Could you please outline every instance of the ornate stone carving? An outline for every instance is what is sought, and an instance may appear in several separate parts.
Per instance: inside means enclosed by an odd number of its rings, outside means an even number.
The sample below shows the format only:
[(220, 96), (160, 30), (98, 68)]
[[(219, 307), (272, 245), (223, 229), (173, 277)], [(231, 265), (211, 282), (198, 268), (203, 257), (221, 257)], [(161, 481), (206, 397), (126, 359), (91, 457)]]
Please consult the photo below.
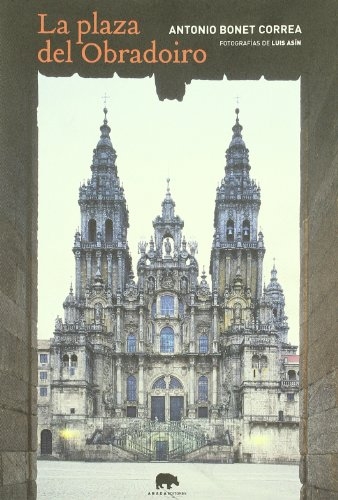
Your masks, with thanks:
[(174, 287), (175, 282), (174, 279), (173, 274), (172, 272), (167, 270), (163, 272), (161, 280), (161, 286), (164, 288), (170, 289)]

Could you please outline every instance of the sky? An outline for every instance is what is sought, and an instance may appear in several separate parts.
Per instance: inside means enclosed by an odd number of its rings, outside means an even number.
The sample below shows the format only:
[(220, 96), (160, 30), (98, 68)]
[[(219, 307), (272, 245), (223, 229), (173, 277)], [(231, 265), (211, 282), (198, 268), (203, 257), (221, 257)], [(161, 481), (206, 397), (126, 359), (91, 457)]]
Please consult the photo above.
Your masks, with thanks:
[(256, 81), (192, 81), (186, 88), (186, 94), (182, 102), (158, 99), (153, 78), (135, 79), (84, 79), (77, 76), (66, 78), (52, 78), (40, 76), (38, 117), (39, 135), (39, 202), (38, 239), (39, 291), (38, 338), (51, 338), (57, 314), (63, 317), (63, 302), (69, 292), (70, 282), (74, 284), (75, 264), (72, 248), (75, 233), (80, 224), (80, 211), (78, 203), (79, 185), (91, 177), (92, 153), (100, 137), (100, 127), (103, 121), (104, 95), (108, 96), (106, 103), (112, 143), (117, 153), (118, 174), (124, 187), (129, 213), (128, 241), (136, 275), (138, 241), (148, 240), (153, 233), (152, 222), (161, 212), (161, 204), (165, 196), (168, 176), (172, 197), (176, 204), (176, 212), (184, 221), (183, 233), (187, 240), (196, 240), (198, 244), (197, 258), (201, 274), (204, 266), (208, 274), (212, 240), (216, 189), (224, 176), (225, 152), (231, 140), (236, 106), (240, 108), (239, 119), (243, 128), (242, 135), (248, 149), (251, 168), (250, 175), (261, 186), (261, 203), (259, 226), (263, 232), (266, 251), (264, 262), (264, 282), (268, 284), (274, 259), (286, 301), (286, 313), (289, 318), (289, 342), (298, 346), (299, 326), (299, 214), (300, 170), (300, 98), (299, 81), (268, 82), (263, 79)]

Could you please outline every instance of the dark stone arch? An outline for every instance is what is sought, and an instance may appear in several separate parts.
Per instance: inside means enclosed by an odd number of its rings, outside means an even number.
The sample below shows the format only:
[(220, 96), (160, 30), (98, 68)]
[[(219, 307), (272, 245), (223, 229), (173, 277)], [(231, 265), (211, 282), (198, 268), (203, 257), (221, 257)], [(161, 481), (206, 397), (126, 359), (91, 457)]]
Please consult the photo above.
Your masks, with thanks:
[[(302, 75), (302, 174), (301, 223), (302, 264), (301, 297), (302, 324), (301, 333), (301, 363), (303, 411), (302, 420), (302, 460), (300, 474), (303, 485), (302, 500), (317, 494), (323, 498), (333, 498), (337, 490), (332, 480), (335, 472), (333, 466), (335, 456), (325, 444), (331, 440), (323, 440), (318, 451), (309, 437), (317, 432), (315, 421), (320, 422), (322, 432), (329, 436), (330, 427), (328, 391), (322, 391), (321, 387), (336, 387), (337, 382), (333, 377), (334, 359), (331, 355), (335, 338), (334, 321), (328, 322), (327, 310), (336, 311), (336, 297), (332, 292), (337, 267), (336, 236), (327, 222), (335, 211), (337, 176), (335, 151), (337, 146), (336, 129), (336, 93), (338, 77), (335, 59), (337, 30), (335, 22), (337, 5), (335, 0), (329, 0), (324, 4), (313, 1), (280, 2), (272, 0), (267, 13), (266, 5), (258, 6), (249, 22), (259, 25), (262, 19), (283, 19), (287, 24), (297, 19), (304, 27), (304, 40), (298, 54), (289, 49), (277, 51), (267, 50), (255, 52), (255, 57), (248, 57), (248, 48), (227, 51), (213, 51), (216, 57), (203, 67), (194, 67), (195, 75), (165, 66), (154, 73), (159, 98), (182, 99), (185, 92), (185, 82), (195, 78), (222, 79), (225, 73), (228, 79), (258, 79), (264, 74), (267, 79), (294, 79)], [(36, 33), (36, 17), (30, 2), (20, 3), (20, 22), (10, 22), (17, 18), (18, 1), (2, 2), (0, 7), (2, 68), (0, 101), (2, 114), (1, 133), (2, 160), (5, 168), (1, 169), (2, 231), (12, 244), (11, 252), (3, 252), (0, 289), (5, 299), (16, 306), (5, 311), (14, 325), (0, 339), (1, 348), (14, 349), (19, 347), (16, 367), (25, 366), (29, 368), (26, 380), (19, 373), (14, 384), (28, 384), (33, 395), (36, 373), (36, 302), (37, 138), (37, 63), (35, 55), (38, 44)], [(4, 453), (14, 447), (27, 457), (28, 470), (26, 483), (15, 482), (17, 475), (10, 470), (1, 473), (0, 496), (6, 497), (10, 487), (12, 496), (36, 499), (34, 463), (28, 456), (36, 449), (35, 402), (29, 398), (23, 410), (28, 425), (14, 425), (12, 433), (5, 427), (0, 429), (0, 435)], [(107, 65), (94, 68), (81, 63), (69, 66), (41, 64), (39, 69), (45, 74), (56, 76), (69, 76), (77, 71), (82, 76), (100, 76), (111, 77), (116, 69)], [(247, 2), (221, 2), (216, 0), (212, 12), (208, 12), (208, 21), (213, 22), (213, 12), (225, 19), (233, 19), (233, 13), (238, 24), (247, 22)], [(159, 19), (158, 33), (166, 32), (163, 25), (172, 13), (172, 4), (148, 4), (152, 14), (131, 3), (144, 27), (148, 19)], [(182, 4), (182, 19), (189, 17), (191, 23), (199, 24), (203, 16), (196, 5), (188, 1)], [(135, 64), (133, 68), (119, 68), (120, 76), (148, 76), (155, 68)], [(63, 15), (73, 21), (83, 14), (79, 2), (71, 2), (64, 8)], [(14, 396), (4, 411), (4, 418), (9, 420), (18, 414)], [(43, 6), (55, 18), (60, 14), (53, 1), (47, 1)], [(25, 286), (14, 287), (15, 266), (24, 278)], [(24, 331), (17, 322), (17, 307), (26, 319)], [(99, 5), (106, 10), (108, 19), (112, 3), (105, 0)], [(321, 400), (313, 409), (310, 396), (319, 393)], [(1, 370), (1, 380), (7, 384), (7, 364)], [(17, 126), (23, 119), (25, 124), (17, 135)], [(318, 297), (325, 298), (325, 309)], [(19, 294), (24, 292), (25, 300)]]

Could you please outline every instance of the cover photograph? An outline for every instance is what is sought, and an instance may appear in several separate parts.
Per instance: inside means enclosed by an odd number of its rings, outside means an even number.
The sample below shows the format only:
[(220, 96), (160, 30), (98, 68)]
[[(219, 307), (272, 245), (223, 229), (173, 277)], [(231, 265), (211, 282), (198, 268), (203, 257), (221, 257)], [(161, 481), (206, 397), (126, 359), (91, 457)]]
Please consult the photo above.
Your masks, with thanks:
[(15, 0), (0, 8), (0, 45), (3, 58), (0, 93), (2, 125), (0, 288), (2, 324), (0, 340), (0, 498), (71, 500), (137, 499), (158, 497), (243, 500), (286, 500), (333, 499), (335, 485), (329, 464), (334, 463), (335, 434), (333, 304), (335, 281), (334, 206), (336, 138), (336, 65), (331, 57), (336, 35), (334, 3), (329, 0), (323, 9), (315, 2), (265, 0), (189, 1), (51, 0), (21, 4)]

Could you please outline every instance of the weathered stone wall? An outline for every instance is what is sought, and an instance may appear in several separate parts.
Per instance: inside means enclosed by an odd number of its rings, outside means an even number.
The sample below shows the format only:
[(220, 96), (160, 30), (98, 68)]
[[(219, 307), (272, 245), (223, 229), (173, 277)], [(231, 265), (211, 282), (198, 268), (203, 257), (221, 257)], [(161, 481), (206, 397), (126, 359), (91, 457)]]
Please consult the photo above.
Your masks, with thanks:
[[(338, 80), (336, 59), (332, 59), (328, 51), (322, 50), (320, 56), (314, 59), (314, 73), (304, 75), (302, 82), (302, 189), (301, 212), (301, 334), (300, 344), (301, 379), (301, 408), (302, 422), (300, 440), (301, 461), (300, 474), (303, 485), (301, 496), (302, 500), (332, 500), (338, 497), (337, 455), (338, 449), (337, 368), (337, 221), (338, 165), (338, 150), (337, 141), (338, 119), (337, 115), (338, 103), (337, 92)], [(331, 44), (333, 39), (332, 32), (327, 34)]]
[(7, 67), (8, 71), (0, 71), (0, 110), (1, 114), (0, 139), (0, 294), (0, 498), (18, 500), (36, 498), (35, 483), (36, 471), (35, 460), (36, 438), (36, 390), (37, 368), (36, 341), (36, 283), (37, 269), (36, 240), (37, 218), (37, 133), (36, 118), (37, 96), (37, 74), (25, 64), (24, 56), (28, 36), (24, 33), (16, 34), (14, 22), (18, 12), (8, 8), (5, 14), (0, 6), (0, 36), (1, 68)]

